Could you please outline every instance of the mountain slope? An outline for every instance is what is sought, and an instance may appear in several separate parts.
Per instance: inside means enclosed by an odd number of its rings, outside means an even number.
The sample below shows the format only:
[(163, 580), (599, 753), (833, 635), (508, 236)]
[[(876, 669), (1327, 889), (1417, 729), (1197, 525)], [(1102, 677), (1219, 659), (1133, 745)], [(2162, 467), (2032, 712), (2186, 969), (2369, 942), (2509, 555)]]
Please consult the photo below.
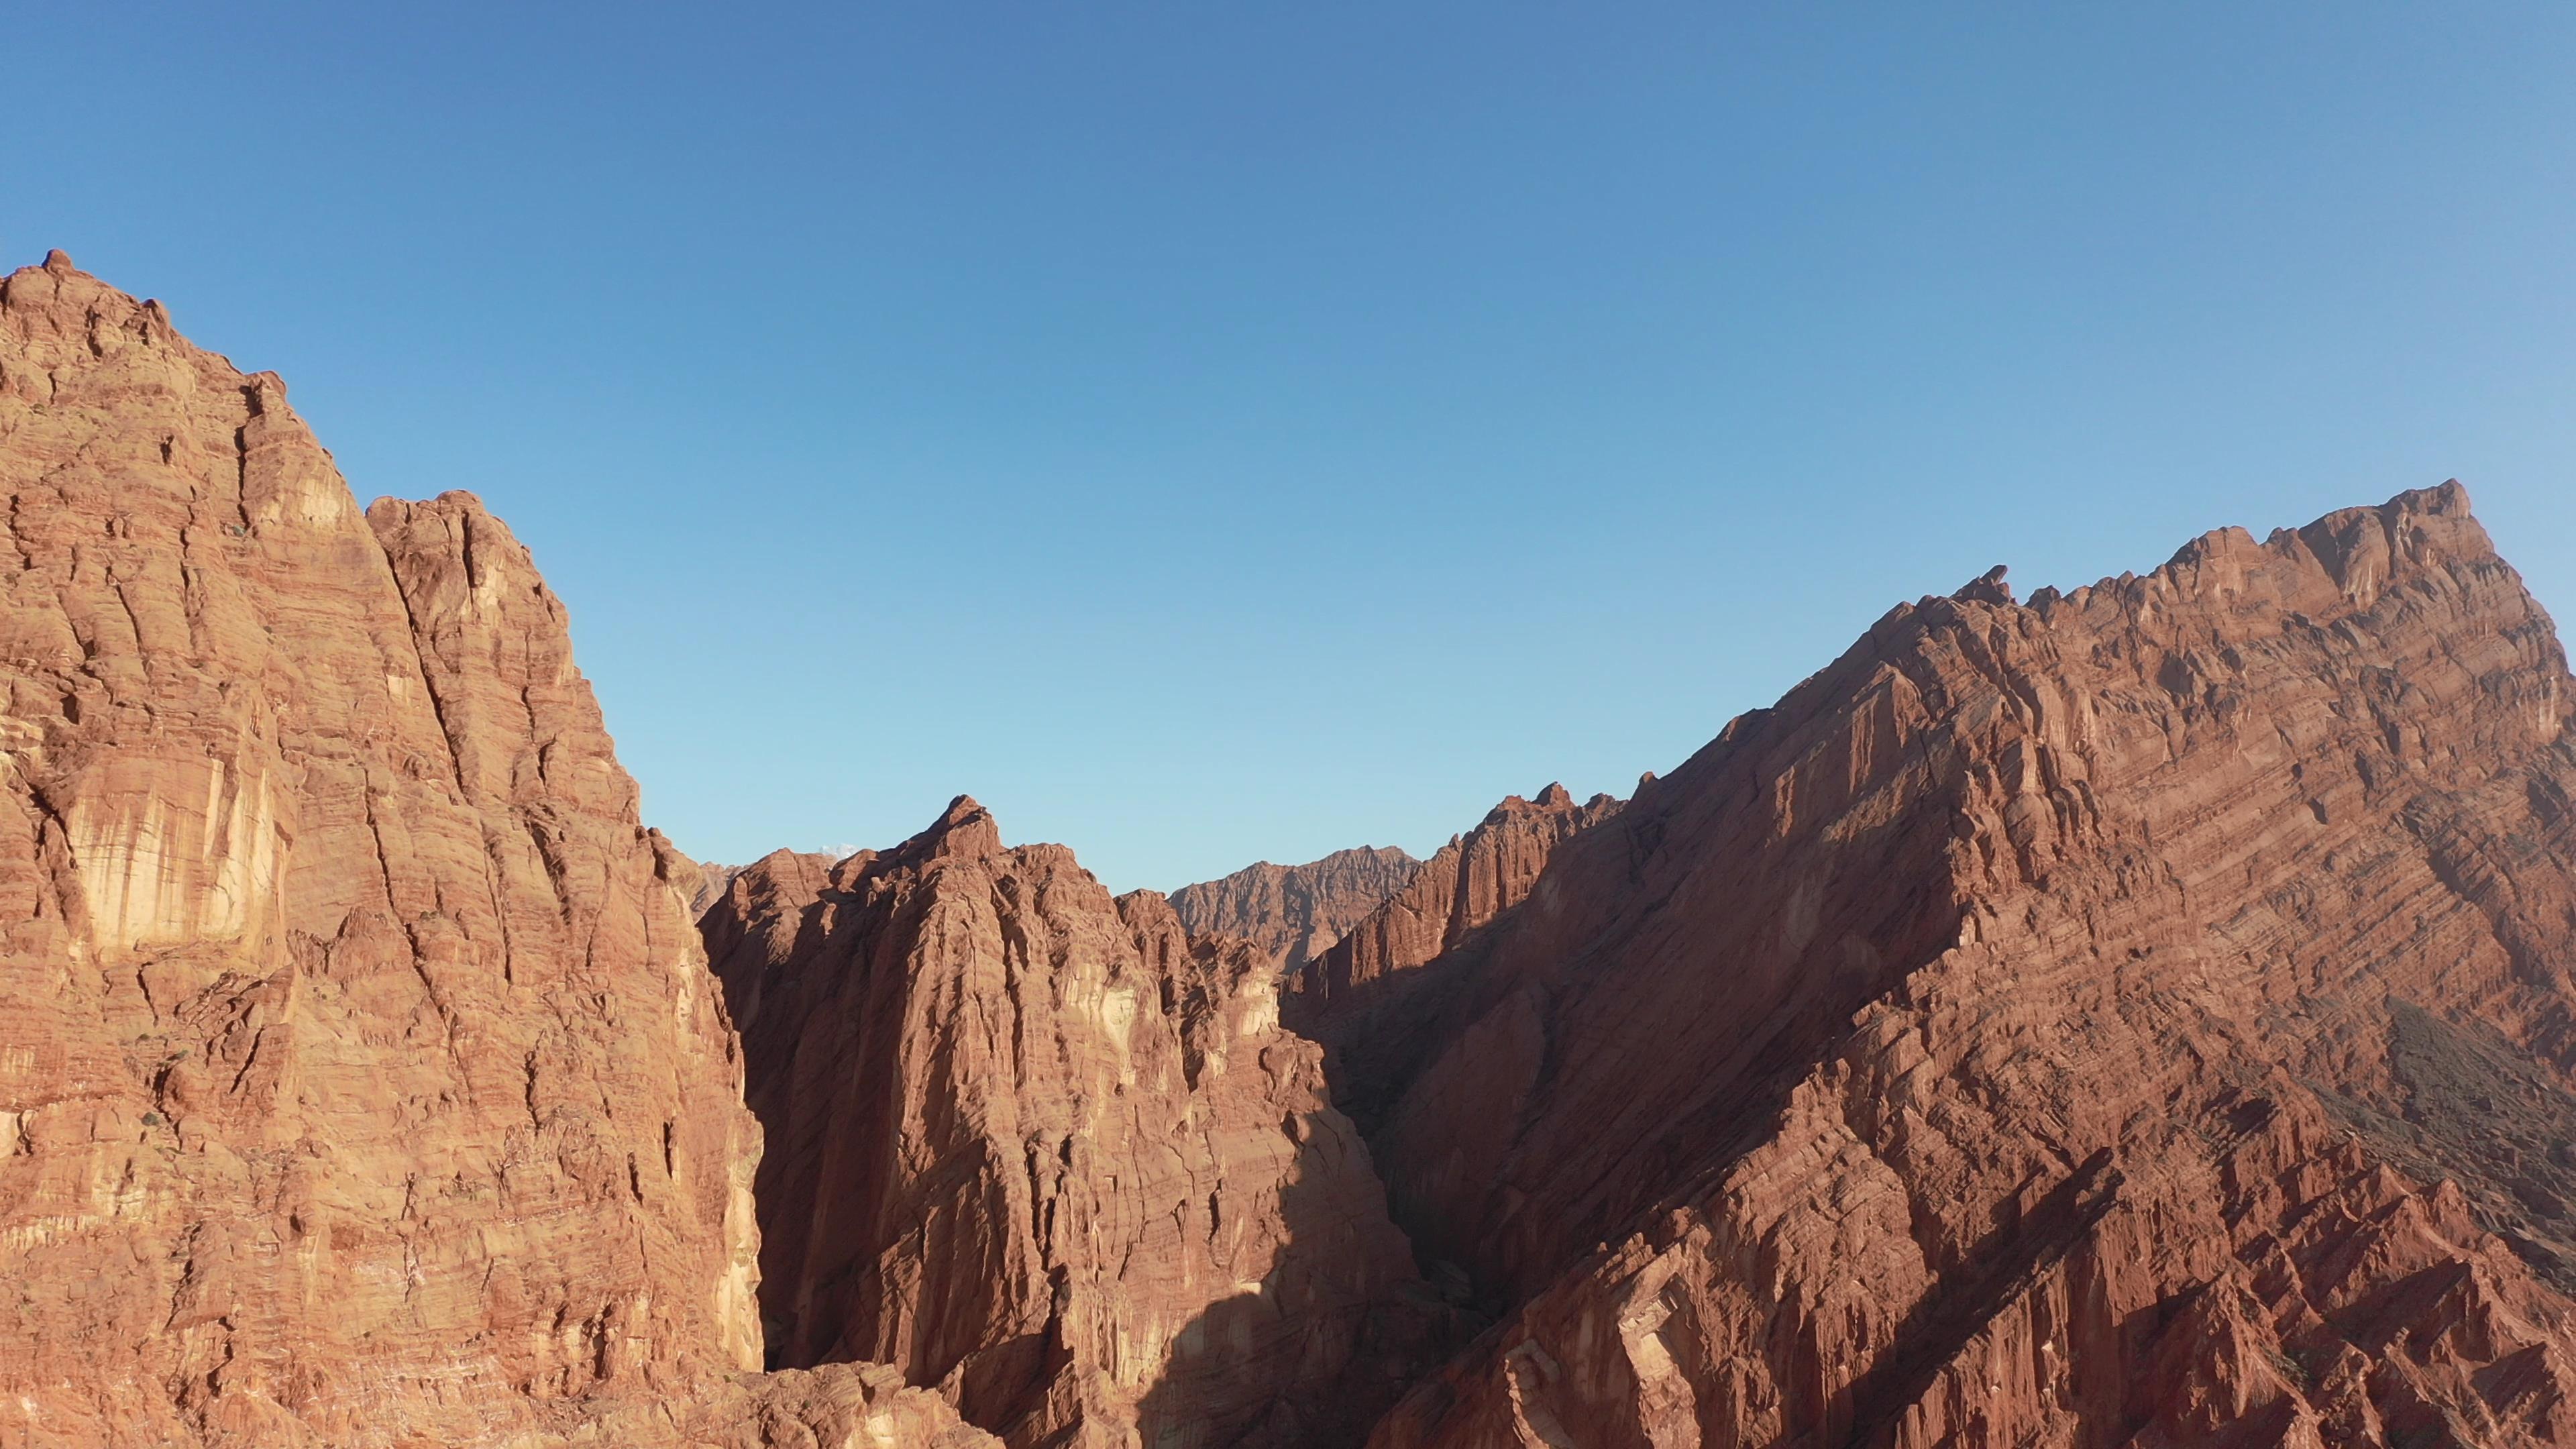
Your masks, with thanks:
[(467, 493), (361, 510), (271, 374), (246, 375), (173, 332), (166, 311), (108, 288), (56, 254), (0, 283), (0, 686), (0, 1273), (0, 1442), (41, 1446), (531, 1444), (604, 1433), (609, 1442), (748, 1444), (856, 1418), (966, 1445), (944, 1407), (853, 1367), (775, 1387), (733, 1381), (759, 1354), (751, 1196), (759, 1129), (741, 1102), (737, 1046), (682, 899), (696, 881), (638, 815), (552, 596), (518, 543)]
[(964, 1416), (1015, 1445), (1290, 1445), (1354, 1443), (1422, 1361), (1437, 1323), (1356, 1133), (1323, 1094), (1320, 1049), (1278, 1029), (1274, 964), (1246, 942), (1190, 937), (1164, 898), (1146, 891), (1115, 900), (1060, 846), (1003, 847), (992, 817), (963, 797), (929, 830), (893, 850), (838, 862), (780, 852), (741, 871), (702, 924), (745, 1041), (749, 1098), (772, 1143), (758, 1183), (770, 1349), (788, 1366), (879, 1358), (950, 1397)]
[[(2209, 534), (2154, 574), (2016, 604), (1995, 574), (1952, 597), (1895, 609), (1843, 658), (1556, 852), (1531, 897), (1460, 960), (1431, 963), (1443, 999), (1415, 1012), (1435, 1038), (1371, 1138), (1425, 1250), (1464, 1263), (1511, 1317), (1380, 1427), (1377, 1445), (2542, 1443), (2575, 1433), (2561, 1168), (2532, 1152), (2567, 1103), (2576, 847), (2566, 665), (2550, 626), (2449, 485), (2275, 535)], [(2485, 1120), (2480, 1083), (2513, 1104), (2501, 1142)]]
[(1198, 936), (1228, 936), (1247, 940), (1292, 972), (1331, 945), (1409, 883), (1422, 865), (1400, 849), (1364, 847), (1336, 852), (1307, 864), (1283, 867), (1264, 861), (1216, 880), (1187, 885), (1169, 894), (1170, 903), (1188, 931)]
[[(1419, 1070), (1426, 1054), (1442, 1048), (1473, 993), (1475, 973), (1468, 963), (1480, 958), (1489, 925), (1517, 908), (1537, 885), (1552, 854), (1577, 835), (1616, 815), (1622, 803), (1604, 794), (1578, 804), (1560, 784), (1551, 783), (1533, 800), (1508, 796), (1471, 830), (1450, 840), (1406, 885), (1325, 952), (1285, 978), (1281, 1017), (1291, 1028), (1324, 1044), (1335, 1099), (1372, 1137), (1379, 1132), (1397, 1090)], [(1398, 1193), (1391, 1204), (1398, 1222), (1420, 1238), (1409, 1202)], [(1428, 1265), (1446, 1277), (1455, 1273), (1446, 1245), (1436, 1243)]]

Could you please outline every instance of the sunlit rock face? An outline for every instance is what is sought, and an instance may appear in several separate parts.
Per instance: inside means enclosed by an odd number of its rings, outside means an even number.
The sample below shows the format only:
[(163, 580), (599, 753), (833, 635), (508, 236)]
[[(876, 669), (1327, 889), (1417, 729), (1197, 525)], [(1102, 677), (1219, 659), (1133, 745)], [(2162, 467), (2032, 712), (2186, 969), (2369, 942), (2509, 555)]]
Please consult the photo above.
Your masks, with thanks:
[(1353, 852), (1300, 887), (1247, 874), (1191, 903), (1270, 935), (1196, 931), (1151, 892), (1114, 899), (1059, 846), (1010, 847), (971, 799), (887, 852), (701, 869), (641, 825), (553, 597), (511, 535), (467, 494), (359, 508), (271, 375), (244, 375), (58, 255), (0, 286), (0, 914), (0, 1446), (706, 1446), (710, 1449), (1839, 1446), (2566, 1445), (2576, 1424), (2576, 740), (2555, 632), (2449, 485), (2274, 535), (2208, 534), (2154, 573), (2019, 602), (1998, 575), (1891, 612), (1843, 657), (1629, 800), (1515, 797), (1422, 866)]
[(2275, 535), (2209, 534), (2155, 573), (2016, 603), (1999, 576), (1891, 613), (1845, 656), (1557, 851), (1527, 900), (1471, 944), (1415, 973), (1437, 984), (1378, 1027), (1418, 1043), (1381, 1087), (1371, 1144), (1424, 1251), (1462, 1263), (1506, 1320), (1379, 1425), (1375, 1445), (2562, 1444), (2576, 1428), (2570, 1337), (2570, 964), (2576, 964), (2576, 774), (2565, 663), (2550, 626), (2449, 485)]
[(729, 1028), (662, 847), (646, 830), (567, 642), (563, 611), (509, 533), (465, 493), (362, 512), (272, 376), (247, 376), (178, 336), (163, 309), (103, 286), (59, 257), (9, 276), (0, 295), (0, 559), (0, 1179), (0, 1443), (494, 1444), (566, 1429), (601, 1403), (712, 1381), (759, 1362), (752, 1176), (759, 1149)]
[(1175, 911), (1192, 934), (1242, 938), (1274, 959), (1291, 978), (1312, 958), (1323, 953), (1412, 881), (1423, 865), (1401, 849), (1364, 847), (1340, 851), (1303, 865), (1283, 866), (1262, 862), (1220, 878), (1183, 887), (1168, 897)]
[(1354, 1443), (1421, 1362), (1434, 1321), (1405, 1242), (1389, 1223), (1365, 1145), (1324, 1093), (1320, 1048), (1279, 1029), (1274, 964), (1248, 942), (1191, 937), (1160, 895), (1113, 898), (1061, 846), (1004, 847), (991, 816), (963, 797), (929, 830), (891, 851), (835, 861), (780, 852), (743, 870), (704, 921), (712, 955), (746, 1042), (749, 1099), (770, 1133), (758, 1190), (770, 1349), (787, 1366), (878, 1359), (950, 1397), (965, 1418), (1016, 1445), (1222, 1446)]
[(1342, 937), (1289, 974), (1285, 982), (1298, 1020), (1320, 1022), (1370, 1002), (1378, 989), (1404, 984), (1391, 979), (1444, 956), (1530, 893), (1554, 850), (1576, 834), (1616, 814), (1621, 802), (1603, 794), (1578, 804), (1561, 784), (1551, 783), (1533, 801), (1514, 794), (1500, 803), (1472, 830), (1454, 838), (1377, 907), (1358, 919)]

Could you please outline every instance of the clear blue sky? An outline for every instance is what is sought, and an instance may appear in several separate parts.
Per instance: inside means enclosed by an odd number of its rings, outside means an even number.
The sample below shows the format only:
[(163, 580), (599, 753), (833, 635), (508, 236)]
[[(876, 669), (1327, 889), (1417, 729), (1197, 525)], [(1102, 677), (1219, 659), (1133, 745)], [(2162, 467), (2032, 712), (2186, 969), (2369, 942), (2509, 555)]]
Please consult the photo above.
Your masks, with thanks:
[(1949, 589), (2002, 560), (2023, 589), (2149, 567), (2210, 526), (2268, 528), (2460, 475), (2502, 544), (2562, 615), (2576, 603), (2576, 9), (2564, 5), (1583, 6), (1479, 3), (736, 7), (22, 6), (8, 20), (0, 259), (23, 265), (57, 245), (248, 368), (277, 368), (363, 498), (474, 489), (517, 528), (574, 612), (576, 643), (654, 822), (706, 858), (899, 839), (971, 790), (1016, 840), (1065, 840), (1112, 886), (1164, 885), (1364, 842), (1430, 850), (1508, 791), (1626, 791), (1835, 654), (1894, 600)]

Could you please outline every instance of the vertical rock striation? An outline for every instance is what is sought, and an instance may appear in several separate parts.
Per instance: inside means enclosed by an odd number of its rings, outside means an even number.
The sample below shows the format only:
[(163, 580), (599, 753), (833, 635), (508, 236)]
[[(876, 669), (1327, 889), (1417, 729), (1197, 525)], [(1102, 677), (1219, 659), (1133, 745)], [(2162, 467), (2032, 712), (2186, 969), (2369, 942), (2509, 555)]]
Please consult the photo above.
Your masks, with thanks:
[(681, 895), (695, 883), (649, 831), (570, 654), (562, 609), (511, 535), (466, 493), (361, 511), (271, 374), (245, 375), (179, 337), (162, 308), (107, 288), (57, 254), (0, 285), (0, 803), (0, 1337), (0, 1442), (31, 1445), (370, 1445), (545, 1443), (618, 1419), (621, 1443), (684, 1438), (679, 1411), (759, 1361), (752, 1179), (760, 1139), (740, 1096), (737, 1048)]
[(1171, 905), (1191, 934), (1202, 936), (1230, 936), (1246, 940), (1275, 959), (1285, 972), (1293, 973), (1330, 946), (1409, 883), (1422, 865), (1401, 849), (1364, 847), (1336, 852), (1307, 864), (1283, 867), (1264, 861), (1216, 880), (1185, 886), (1169, 895)]
[(1150, 1444), (1158, 1449), (1353, 1443), (1397, 1390), (1429, 1327), (1405, 1241), (1389, 1223), (1364, 1144), (1323, 1093), (1320, 1049), (1278, 1029), (1274, 965), (1248, 943), (1190, 937), (1165, 899), (1148, 892), (1114, 900), (1061, 846), (1004, 847), (990, 814), (963, 797), (929, 830), (893, 850), (836, 862), (782, 851), (743, 870), (702, 923), (751, 1063), (747, 1093), (773, 1144), (758, 1181), (770, 1349), (785, 1366), (883, 1359), (1013, 1446)]
[[(1617, 814), (1622, 803), (1604, 794), (1577, 804), (1561, 784), (1551, 783), (1533, 800), (1508, 796), (1472, 830), (1449, 841), (1407, 884), (1333, 945), (1286, 979), (1282, 997), (1283, 1021), (1325, 1045), (1335, 1097), (1373, 1139), (1381, 1130), (1397, 1093), (1478, 1009), (1475, 970), (1469, 965), (1486, 947), (1487, 927), (1518, 907), (1538, 886), (1549, 858), (1567, 841)], [(1396, 1221), (1424, 1245), (1401, 1178), (1389, 1176)], [(1457, 1270), (1446, 1244), (1434, 1242), (1430, 1268), (1446, 1280)]]
[[(2449, 485), (2273, 535), (2208, 534), (2154, 573), (2018, 603), (2000, 574), (1890, 613), (1843, 657), (1632, 800), (1512, 799), (1421, 867), (1382, 851), (1113, 900), (1060, 846), (1009, 847), (970, 799), (895, 850), (701, 869), (647, 829), (529, 554), (468, 494), (360, 509), (270, 374), (245, 375), (56, 254), (0, 289), (0, 1046), (0, 1446), (684, 1445), (723, 1449), (1687, 1446), (2544, 1445), (2576, 1441), (2576, 743), (2555, 632)], [(1422, 1260), (1494, 1325), (1442, 1366), (1459, 1320), (1415, 1277)]]

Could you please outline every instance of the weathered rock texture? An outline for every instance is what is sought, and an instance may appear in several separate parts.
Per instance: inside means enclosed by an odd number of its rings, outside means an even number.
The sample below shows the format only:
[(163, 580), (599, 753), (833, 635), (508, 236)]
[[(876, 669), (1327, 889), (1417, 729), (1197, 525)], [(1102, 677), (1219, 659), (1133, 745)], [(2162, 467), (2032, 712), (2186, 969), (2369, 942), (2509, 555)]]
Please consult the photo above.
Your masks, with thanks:
[(1473, 830), (1452, 840), (1412, 874), (1410, 880), (1286, 980), (1292, 1009), (1303, 1019), (1320, 1019), (1390, 976), (1426, 964), (1450, 951), (1529, 893), (1554, 850), (1570, 837), (1617, 812), (1620, 802), (1604, 794), (1578, 805), (1561, 784), (1552, 783), (1533, 801), (1510, 795)]
[[(693, 920), (700, 917), (725, 895), (732, 881), (745, 867), (710, 863), (691, 862), (696, 872), (694, 889), (690, 891), (689, 910)], [(682, 878), (685, 883), (689, 878), (684, 874)]]
[(1192, 935), (1229, 936), (1249, 941), (1292, 973), (1322, 952), (1411, 882), (1423, 864), (1400, 849), (1364, 847), (1337, 852), (1307, 864), (1283, 867), (1264, 861), (1216, 880), (1186, 886), (1170, 894), (1170, 904)]
[[(759, 1134), (740, 1097), (736, 1045), (682, 898), (695, 883), (649, 831), (569, 650), (562, 611), (519, 544), (467, 494), (360, 509), (270, 374), (248, 376), (176, 335), (163, 309), (105, 287), (57, 254), (0, 289), (0, 835), (0, 1444), (386, 1445), (534, 1443), (620, 1421), (614, 1442), (670, 1442), (703, 1394), (754, 1402), (729, 1376), (759, 1361), (751, 1185)], [(701, 1425), (708, 1442), (761, 1442), (749, 1421)]]
[(1115, 900), (1060, 846), (1004, 848), (990, 815), (963, 797), (928, 831), (892, 851), (835, 861), (780, 852), (744, 870), (703, 924), (746, 1048), (749, 1099), (772, 1143), (758, 1183), (770, 1351), (788, 1367), (863, 1358), (891, 1363), (1012, 1445), (1277, 1446), (1357, 1442), (1374, 1412), (1392, 1401), (1431, 1327), (1405, 1241), (1389, 1222), (1365, 1146), (1323, 1093), (1320, 1048), (1278, 1029), (1274, 966), (1248, 942), (1190, 938), (1163, 897), (1147, 892)]
[[(693, 1443), (721, 1449), (1000, 1449), (994, 1437), (959, 1420), (949, 1403), (934, 1392), (906, 1384), (898, 1371), (886, 1365), (845, 1363), (740, 1378), (712, 1386), (696, 1404), (677, 1407)], [(602, 1448), (634, 1441), (619, 1437), (621, 1425), (604, 1422), (593, 1437)]]
[[(1286, 978), (1281, 1008), (1286, 1025), (1325, 1044), (1335, 1100), (1372, 1136), (1378, 1133), (1396, 1093), (1419, 1073), (1428, 1056), (1448, 1046), (1449, 1019), (1439, 1007), (1453, 1004), (1452, 979), (1467, 976), (1486, 945), (1487, 927), (1522, 902), (1539, 883), (1550, 856), (1572, 837), (1618, 814), (1621, 802), (1602, 794), (1578, 805), (1561, 784), (1551, 783), (1533, 800), (1510, 795), (1467, 834), (1453, 838), (1399, 891), (1327, 950)], [(1425, 1264), (1455, 1294), (1458, 1266), (1436, 1252)], [(1390, 1204), (1397, 1221), (1413, 1233), (1413, 1205), (1398, 1190)], [(1489, 1310), (1501, 1301), (1485, 1294)]]
[[(1259, 943), (1199, 932), (1150, 892), (1114, 900), (1058, 846), (1008, 848), (971, 800), (885, 855), (790, 856), (711, 876), (647, 829), (527, 552), (467, 494), (360, 510), (270, 375), (245, 376), (57, 255), (0, 292), (0, 925), (0, 1446), (681, 1445), (750, 1449), (1602, 1446), (2566, 1445), (2576, 1438), (2576, 759), (2568, 670), (2551, 628), (2449, 485), (2275, 535), (2209, 534), (2155, 573), (2018, 604), (1997, 574), (1887, 615), (1850, 653), (1629, 801), (1508, 800), (1328, 948), (1282, 874), (1209, 891), (1204, 909), (1275, 933)], [(1414, 1277), (1422, 1260), (1494, 1327), (1426, 1377), (1460, 1321)], [(720, 995), (688, 905), (711, 882)]]
[(1462, 1262), (1508, 1319), (1379, 1426), (1378, 1446), (2566, 1444), (2576, 1427), (2569, 1298), (2570, 964), (2576, 964), (2576, 770), (2565, 663), (2550, 626), (2449, 486), (2274, 535), (2209, 534), (2155, 573), (2016, 604), (1996, 576), (1888, 615), (1845, 657), (1559, 848), (1527, 901), (1422, 975), (1403, 1027), (1428, 1044), (1386, 1092), (1372, 1140), (1406, 1220), (1430, 1254)]

